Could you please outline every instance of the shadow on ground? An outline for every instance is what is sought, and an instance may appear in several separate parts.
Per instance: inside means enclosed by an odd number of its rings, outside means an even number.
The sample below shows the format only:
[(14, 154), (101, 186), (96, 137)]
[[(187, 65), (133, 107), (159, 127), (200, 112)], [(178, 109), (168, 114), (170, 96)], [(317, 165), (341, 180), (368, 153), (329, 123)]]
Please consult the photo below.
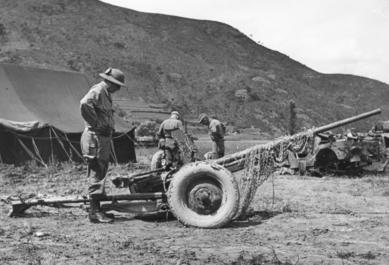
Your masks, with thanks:
[(247, 214), (242, 218), (238, 219), (226, 226), (226, 228), (240, 228), (254, 226), (261, 224), (265, 221), (283, 213), (280, 211), (254, 211)]

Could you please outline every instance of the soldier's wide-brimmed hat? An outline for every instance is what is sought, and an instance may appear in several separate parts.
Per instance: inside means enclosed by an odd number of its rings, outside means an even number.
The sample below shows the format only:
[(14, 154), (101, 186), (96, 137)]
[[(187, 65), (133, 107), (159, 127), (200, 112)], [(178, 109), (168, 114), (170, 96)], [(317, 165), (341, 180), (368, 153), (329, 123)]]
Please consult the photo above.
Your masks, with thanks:
[(201, 123), (204, 119), (208, 118), (208, 115), (206, 113), (202, 113), (199, 115), (199, 119), (198, 122)]
[(109, 67), (104, 73), (100, 73), (99, 76), (106, 80), (110, 81), (111, 82), (120, 86), (126, 87), (124, 74), (123, 73), (121, 70), (114, 68)]

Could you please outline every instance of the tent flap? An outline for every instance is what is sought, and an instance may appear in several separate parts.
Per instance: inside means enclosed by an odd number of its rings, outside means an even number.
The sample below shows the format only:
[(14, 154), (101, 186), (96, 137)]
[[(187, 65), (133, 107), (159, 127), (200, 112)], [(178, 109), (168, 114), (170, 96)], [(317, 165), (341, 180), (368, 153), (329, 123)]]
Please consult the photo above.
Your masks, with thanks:
[(0, 130), (7, 130), (19, 132), (29, 132), (31, 131), (48, 127), (48, 124), (37, 121), (22, 122), (18, 122), (6, 120), (0, 118)]

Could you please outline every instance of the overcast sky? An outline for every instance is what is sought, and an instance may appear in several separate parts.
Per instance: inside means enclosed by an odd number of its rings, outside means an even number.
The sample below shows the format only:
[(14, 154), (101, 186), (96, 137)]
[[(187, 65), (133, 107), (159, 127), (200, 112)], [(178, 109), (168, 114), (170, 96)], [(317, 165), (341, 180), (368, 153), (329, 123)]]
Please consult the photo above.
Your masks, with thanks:
[(162, 0), (103, 0), (105, 2), (139, 11), (218, 21), (226, 23), (234, 27), (266, 47), (283, 53), (315, 70), (325, 73), (346, 73), (360, 75), (380, 80), (389, 84), (389, 0)]

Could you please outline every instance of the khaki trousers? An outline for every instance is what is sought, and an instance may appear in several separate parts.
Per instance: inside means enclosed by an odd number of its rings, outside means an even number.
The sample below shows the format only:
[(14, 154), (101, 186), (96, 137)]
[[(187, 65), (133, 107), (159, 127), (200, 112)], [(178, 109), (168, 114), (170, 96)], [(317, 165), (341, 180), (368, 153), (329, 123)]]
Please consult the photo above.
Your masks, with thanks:
[(86, 128), (83, 133), (81, 137), (81, 147), (83, 155), (86, 160), (88, 164), (88, 175), (90, 179), (90, 184), (88, 190), (90, 197), (92, 197), (104, 194), (104, 189), (106, 176), (108, 169), (109, 161), (111, 150), (111, 138), (113, 137), (108, 137), (99, 135), (87, 128)]
[(223, 157), (225, 153), (224, 139), (219, 140), (213, 141), (212, 142), (212, 153), (217, 156), (214, 159)]

